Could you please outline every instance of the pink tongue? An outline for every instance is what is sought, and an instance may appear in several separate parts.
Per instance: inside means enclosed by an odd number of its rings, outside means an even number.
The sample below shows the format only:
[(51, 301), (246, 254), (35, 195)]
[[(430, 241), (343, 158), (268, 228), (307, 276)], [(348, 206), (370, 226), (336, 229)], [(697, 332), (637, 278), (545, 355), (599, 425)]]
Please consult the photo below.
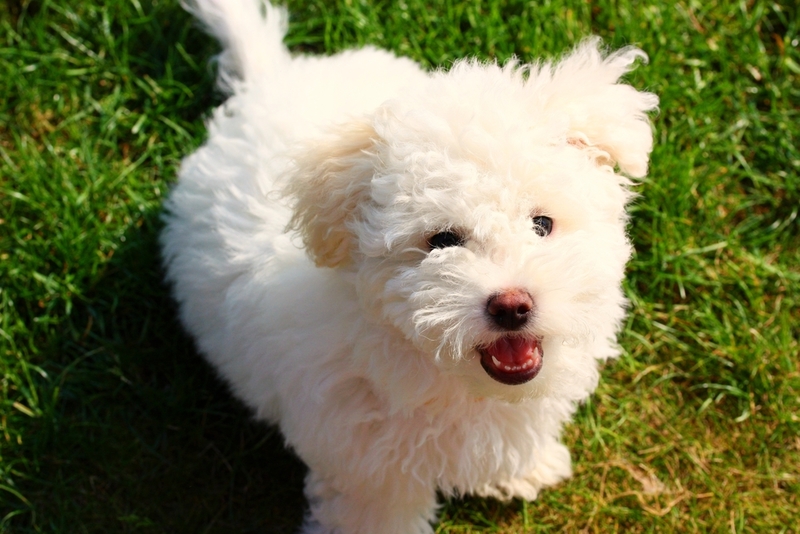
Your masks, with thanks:
[(539, 345), (539, 341), (535, 339), (511, 338), (502, 338), (485, 348), (488, 354), (497, 359), (501, 364), (509, 366), (520, 366), (531, 360), (538, 355), (534, 354)]

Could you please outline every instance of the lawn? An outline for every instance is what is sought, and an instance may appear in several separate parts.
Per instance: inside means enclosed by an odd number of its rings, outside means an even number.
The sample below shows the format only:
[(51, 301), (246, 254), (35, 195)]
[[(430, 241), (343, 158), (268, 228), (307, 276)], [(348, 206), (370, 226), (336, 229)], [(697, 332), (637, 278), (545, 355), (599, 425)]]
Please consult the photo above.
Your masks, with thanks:
[[(438, 533), (605, 532), (800, 532), (800, 86), (800, 15), (796, 2), (579, 0), (402, 1), (392, 2), (292, 0), (289, 46), (300, 52), (325, 53), (372, 42), (435, 67), (466, 55), (495, 59), (553, 57), (589, 34), (600, 35), (611, 48), (635, 43), (651, 57), (627, 78), (635, 86), (661, 95), (650, 176), (640, 183), (629, 233), (637, 249), (625, 284), (631, 313), (620, 338), (623, 356), (605, 367), (601, 386), (564, 433), (575, 463), (575, 476), (532, 502), (503, 503), (473, 498), (448, 502), (442, 509)], [(218, 48), (173, 0), (6, 0), (0, 11), (0, 532), (293, 533), (303, 516), (303, 465), (284, 448), (276, 430), (253, 422), (204, 364), (175, 320), (175, 308), (162, 281), (157, 243), (160, 207), (182, 157), (204, 142), (204, 117), (220, 102), (209, 61)]]

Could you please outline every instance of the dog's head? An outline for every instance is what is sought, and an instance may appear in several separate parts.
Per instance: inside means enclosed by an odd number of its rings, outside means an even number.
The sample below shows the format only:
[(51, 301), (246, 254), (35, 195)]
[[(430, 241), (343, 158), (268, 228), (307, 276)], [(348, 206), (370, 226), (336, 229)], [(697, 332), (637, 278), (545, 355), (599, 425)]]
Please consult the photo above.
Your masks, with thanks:
[(646, 112), (657, 107), (657, 98), (618, 81), (642, 53), (631, 48), (604, 57), (592, 39), (557, 64), (503, 67), (467, 62), (457, 63), (449, 72), (432, 74), (429, 85), (417, 93), (385, 103), (370, 116), (343, 125), (304, 150), (293, 170), (289, 191), (296, 201), (293, 222), (317, 266), (354, 270), (362, 303), (368, 316), (397, 329), (441, 369), (464, 378), (476, 394), (515, 399), (540, 394), (559, 384), (582, 379), (590, 389), (597, 375), (592, 361), (614, 355), (614, 336), (625, 310), (620, 284), (631, 250), (625, 232), (629, 179), (645, 175), (653, 139)]

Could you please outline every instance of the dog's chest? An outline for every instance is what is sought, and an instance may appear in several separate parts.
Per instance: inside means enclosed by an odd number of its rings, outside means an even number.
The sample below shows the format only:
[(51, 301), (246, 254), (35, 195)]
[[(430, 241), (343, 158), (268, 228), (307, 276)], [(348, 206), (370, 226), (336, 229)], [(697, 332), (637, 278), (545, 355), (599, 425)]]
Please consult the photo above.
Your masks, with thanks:
[(411, 454), (403, 463), (406, 469), (416, 468), (435, 478), (443, 490), (472, 491), (490, 481), (521, 477), (532, 470), (536, 460), (536, 449), (542, 446), (549, 425), (538, 425), (534, 403), (512, 404), (484, 400), (471, 402), (472, 406), (454, 406), (439, 412), (432, 417), (429, 413), (424, 424), (412, 423), (418, 430), (409, 430), (404, 448)]

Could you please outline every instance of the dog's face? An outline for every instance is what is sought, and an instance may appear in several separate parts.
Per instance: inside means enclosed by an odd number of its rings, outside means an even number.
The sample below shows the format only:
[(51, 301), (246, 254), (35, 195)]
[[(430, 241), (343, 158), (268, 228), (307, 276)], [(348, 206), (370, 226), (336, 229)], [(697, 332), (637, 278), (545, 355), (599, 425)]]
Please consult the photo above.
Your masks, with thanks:
[[(294, 223), (300, 230), (309, 251), (319, 265), (354, 270), (365, 315), (396, 329), (439, 368), (462, 378), (476, 395), (491, 395), (513, 400), (539, 394), (594, 371), (586, 361), (613, 355), (613, 340), (625, 305), (619, 286), (631, 251), (625, 232), (628, 179), (614, 172), (615, 163), (632, 175), (643, 174), (652, 140), (643, 112), (655, 106), (654, 97), (619, 84), (598, 103), (566, 98), (556, 89), (536, 87), (536, 72), (526, 82), (517, 70), (464, 63), (447, 74), (438, 74), (421, 94), (386, 103), (370, 117), (343, 126), (300, 156), (291, 188), (297, 201)], [(633, 111), (615, 100), (635, 95), (640, 101)]]

